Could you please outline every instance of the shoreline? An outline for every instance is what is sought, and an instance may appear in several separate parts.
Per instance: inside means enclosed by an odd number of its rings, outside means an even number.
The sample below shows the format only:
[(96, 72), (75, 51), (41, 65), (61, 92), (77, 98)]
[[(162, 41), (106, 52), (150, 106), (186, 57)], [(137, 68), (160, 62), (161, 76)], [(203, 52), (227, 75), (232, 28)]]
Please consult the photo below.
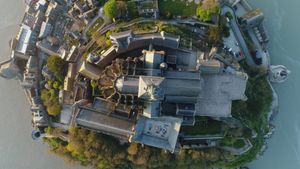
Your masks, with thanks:
[[(18, 79), (21, 86), (22, 86), (26, 96), (29, 101), (29, 102), (31, 105), (31, 109), (35, 109), (35, 108), (39, 107), (39, 110), (37, 111), (42, 111), (45, 113), (40, 113), (45, 116), (46, 112), (45, 111), (42, 105), (41, 104), (43, 103), (36, 104), (36, 100), (38, 97), (38, 99), (40, 98), (40, 94), (38, 94), (37, 88), (33, 89), (29, 89), (24, 86), (28, 85), (29, 84), (22, 83), (23, 79), (21, 72), (19, 75), (18, 73)], [(274, 119), (278, 112), (278, 106), (279, 108), (278, 100), (278, 96), (269, 79), (269, 77), (267, 80), (272, 90), (273, 100), (271, 105), (269, 114), (268, 119), (269, 124), (271, 124), (272, 120)], [(271, 63), (271, 59), (269, 55), (263, 55), (263, 57), (266, 57), (262, 59), (268, 64), (268, 70), (270, 69)], [(244, 2), (249, 5), (247, 1), (245, 0), (241, 0)], [(32, 57), (39, 57), (39, 55), (35, 55)], [(46, 121), (49, 120), (47, 119), (49, 118), (45, 117)], [(38, 83), (39, 82), (39, 78), (37, 78)], [(24, 76), (27, 78), (27, 77), (25, 74)], [(34, 84), (32, 84), (30, 85), (34, 86)], [(265, 45), (267, 46), (267, 42)], [(268, 49), (266, 48), (265, 48), (266, 50)], [(40, 70), (39, 70), (37, 71), (42, 71)], [(46, 124), (44, 123), (43, 123), (41, 124)]]
[[(270, 107), (269, 118), (268, 117), (269, 122), (272, 122), (274, 118), (276, 118), (277, 113), (278, 115), (279, 104), (278, 100), (278, 96), (275, 89), (274, 88), (271, 81), (270, 81), (269, 77), (267, 78), (268, 84), (269, 84), (272, 91), (273, 99), (272, 103)], [(271, 70), (270, 69), (271, 63), (271, 56), (270, 58), (268, 47), (266, 47), (266, 55), (262, 55), (266, 58), (262, 59), (265, 60), (267, 65), (266, 65), (268, 70), (267, 71)], [(253, 10), (253, 8), (251, 4), (246, 0), (240, 0), (240, 2), (239, 2), (245, 9), (249, 11)], [(265, 29), (264, 31), (266, 31)], [(268, 46), (268, 43), (267, 44)]]

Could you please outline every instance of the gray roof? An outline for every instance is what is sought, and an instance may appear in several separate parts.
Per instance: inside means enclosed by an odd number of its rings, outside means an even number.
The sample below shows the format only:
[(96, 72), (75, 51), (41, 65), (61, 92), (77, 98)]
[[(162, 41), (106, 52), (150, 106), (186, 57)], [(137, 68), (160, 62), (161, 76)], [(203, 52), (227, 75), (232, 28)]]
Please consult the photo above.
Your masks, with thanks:
[(110, 39), (111, 38), (115, 39), (126, 38), (132, 35), (132, 31), (130, 30), (126, 31), (116, 33), (112, 33), (114, 34), (110, 35)]
[(118, 48), (127, 48), (130, 43), (131, 39), (133, 35), (131, 30), (127, 31), (111, 34), (113, 35), (110, 35), (110, 40), (111, 38), (112, 42), (116, 44)]
[(23, 24), (21, 27), (20, 33), (19, 34), (17, 38), (18, 42), (16, 46), (16, 49), (14, 49), (18, 52), (25, 54), (27, 50), (28, 44), (29, 44), (32, 32), (29, 26)]
[(32, 56), (30, 56), (27, 62), (26, 68), (27, 68), (29, 72), (31, 70), (37, 68), (37, 61), (36, 57)]
[(158, 117), (161, 111), (160, 108), (161, 110), (160, 102), (158, 101), (154, 101), (156, 102), (148, 102), (144, 103), (146, 104), (146, 106), (143, 111), (143, 116), (150, 118)]
[(32, 28), (33, 27), (35, 22), (37, 18), (34, 16), (26, 12), (23, 19), (22, 23)]
[(195, 103), (200, 94), (202, 90), (202, 82), (201, 80), (187, 79), (167, 79), (165, 82), (165, 95), (167, 96), (171, 96), (168, 101), (178, 103), (178, 101), (175, 97), (179, 99), (181, 103)]
[(172, 48), (178, 48), (179, 44), (180, 37), (169, 34), (162, 31), (163, 32), (158, 33), (138, 34), (133, 34), (132, 31), (123, 31), (125, 32), (121, 32), (111, 35), (110, 38), (112, 42), (118, 48), (116, 49), (118, 52), (122, 52), (122, 50), (130, 50), (150, 45), (150, 44), (167, 47)]
[(137, 94), (138, 92), (139, 86), (138, 88), (139, 80), (138, 78), (128, 77), (124, 77), (124, 76), (122, 77), (117, 79), (115, 85), (117, 89), (120, 93), (127, 94)]
[(196, 106), (196, 114), (201, 116), (224, 117), (231, 117), (231, 104), (233, 100), (245, 100), (246, 98), (244, 93), (246, 89), (247, 80), (247, 76), (226, 74), (218, 75), (208, 75), (202, 76), (204, 80), (204, 87), (202, 91), (201, 95)]
[(165, 79), (166, 78), (160, 77), (144, 76), (140, 76), (139, 79), (139, 86), (138, 97), (143, 99), (154, 100), (162, 100), (164, 95), (164, 88), (163, 83)]
[(96, 110), (92, 108), (82, 107), (79, 113), (76, 118), (76, 124), (80, 126), (96, 130), (105, 134), (114, 135), (122, 137), (128, 137), (133, 134), (132, 130), (134, 126), (135, 123), (131, 121), (120, 118), (113, 116), (108, 115), (100, 111)]
[(60, 123), (65, 124), (69, 124), (71, 119), (72, 113), (73, 109), (72, 111), (72, 106), (70, 105), (63, 105), (60, 115)]
[(101, 73), (102, 75), (102, 70), (95, 66), (89, 63), (85, 62), (83, 62), (80, 68), (79, 73), (88, 78), (96, 80), (100, 79)]
[(198, 72), (193, 72), (181, 71), (183, 72), (179, 71), (171, 71), (169, 70), (164, 72), (164, 76), (169, 79), (179, 79), (194, 80), (200, 80), (200, 73)]
[(41, 26), (39, 37), (40, 38), (44, 38), (48, 36), (51, 32), (53, 27), (52, 26), (50, 23), (44, 22), (43, 22)]
[(164, 54), (163, 56), (162, 52), (152, 51), (146, 51), (145, 58), (145, 68), (148, 69), (158, 69), (160, 68), (160, 64), (164, 61)]
[(140, 118), (137, 123), (136, 127), (135, 134), (132, 139), (136, 142), (151, 146), (168, 150), (172, 152), (174, 152), (176, 144), (182, 121), (181, 119), (173, 117), (161, 116), (163, 117), (154, 118), (150, 119), (143, 117)]

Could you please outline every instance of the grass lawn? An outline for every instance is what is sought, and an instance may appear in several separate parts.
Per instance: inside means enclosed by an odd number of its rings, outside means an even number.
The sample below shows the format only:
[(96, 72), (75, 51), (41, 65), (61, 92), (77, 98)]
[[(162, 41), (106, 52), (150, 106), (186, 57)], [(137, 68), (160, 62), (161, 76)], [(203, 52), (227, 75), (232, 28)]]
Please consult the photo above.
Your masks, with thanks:
[(164, 16), (166, 16), (168, 12), (174, 16), (190, 17), (191, 16), (196, 15), (196, 10), (198, 5), (193, 2), (189, 3), (188, 0), (159, 0), (159, 7), (160, 13)]
[(105, 21), (101, 18), (98, 18), (95, 22), (89, 29), (87, 33), (88, 36), (90, 36), (101, 27), (104, 22)]
[(238, 140), (236, 140), (233, 145), (233, 147), (237, 148), (241, 148), (245, 146), (245, 144), (244, 140), (240, 139)]
[(220, 134), (222, 131), (222, 125), (223, 123), (219, 121), (212, 120), (209, 120), (205, 121), (196, 121), (195, 125), (193, 126), (182, 126), (181, 128), (181, 132), (183, 132), (187, 135), (209, 135)]

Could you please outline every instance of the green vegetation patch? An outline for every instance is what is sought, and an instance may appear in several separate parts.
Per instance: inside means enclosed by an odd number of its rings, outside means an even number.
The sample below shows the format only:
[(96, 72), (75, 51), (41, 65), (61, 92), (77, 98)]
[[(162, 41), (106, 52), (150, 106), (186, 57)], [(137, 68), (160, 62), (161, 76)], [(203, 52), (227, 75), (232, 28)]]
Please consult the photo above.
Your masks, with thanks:
[(52, 116), (56, 116), (60, 114), (62, 107), (59, 103), (58, 97), (58, 93), (53, 89), (49, 90), (50, 91), (43, 89), (41, 92), (41, 98), (43, 102), (46, 107), (48, 114)]
[(136, 33), (142, 33), (157, 32), (157, 27), (158, 29), (157, 22), (153, 21), (144, 21), (146, 22), (141, 22), (133, 25), (129, 27), (125, 28), (125, 30), (131, 30), (135, 32)]
[(272, 91), (269, 84), (268, 83), (266, 77), (250, 77), (248, 81), (246, 92), (246, 96), (248, 97), (248, 101), (234, 101), (233, 104), (232, 109), (232, 113), (233, 117), (234, 117), (241, 120), (247, 126), (255, 130), (256, 132), (264, 134), (268, 128), (267, 116), (269, 111), (273, 96), (272, 95)]
[(104, 21), (102, 18), (98, 18), (95, 22), (89, 29), (87, 33), (87, 34), (89, 37), (92, 36), (93, 33), (95, 32), (103, 25)]
[[(131, 169), (135, 168), (154, 169), (177, 168), (183, 169), (198, 168), (206, 168), (210, 167), (218, 161), (223, 159), (224, 155), (223, 152), (217, 149), (199, 150), (183, 150), (178, 154), (172, 154), (163, 150), (135, 143), (122, 145), (114, 138), (81, 128), (72, 128), (69, 132), (69, 143), (56, 138), (47, 138), (43, 140), (49, 144), (51, 149), (56, 153), (63, 156), (72, 161), (78, 161), (85, 165), (90, 165), (98, 169)], [(59, 131), (51, 129), (54, 133)]]
[(223, 123), (221, 121), (211, 120), (203, 120), (199, 121), (196, 121), (195, 125), (193, 126), (182, 126), (181, 128), (181, 132), (182, 132), (186, 135), (208, 135), (221, 134), (222, 132), (222, 127)]
[(213, 20), (212, 19), (212, 17), (220, 12), (219, 2), (216, 0), (203, 0), (205, 1), (201, 2), (197, 9), (197, 16), (200, 20), (205, 22)]
[(224, 165), (230, 168), (234, 168), (239, 166), (243, 166), (257, 157), (257, 154), (260, 153), (262, 148), (264, 144), (264, 135), (268, 132), (269, 126), (268, 120), (267, 118), (269, 110), (271, 105), (272, 99), (272, 91), (270, 86), (267, 80), (267, 78), (264, 74), (265, 72), (259, 69), (251, 69), (246, 66), (243, 67), (247, 72), (250, 77), (247, 84), (246, 93), (248, 100), (246, 101), (233, 101), (232, 112), (233, 117), (238, 119), (245, 125), (249, 127), (254, 130), (257, 134), (256, 138), (250, 140), (253, 146), (249, 151), (244, 154), (240, 156), (236, 156), (234, 160), (229, 163), (225, 163)]
[(156, 8), (156, 4), (155, 1), (144, 1), (146, 2), (141, 2), (140, 4), (140, 8), (143, 9), (152, 9)]
[(223, 140), (222, 139), (222, 144), (228, 146), (236, 148), (242, 148), (246, 145), (244, 139), (237, 139), (233, 137), (229, 136), (225, 136)]
[(164, 17), (177, 16), (188, 17), (196, 15), (197, 4), (196, 4), (193, 2), (188, 2), (188, 0), (159, 0), (159, 8), (160, 12)]
[(240, 156), (236, 156), (232, 161), (223, 163), (222, 166), (226, 166), (228, 168), (235, 168), (239, 167), (244, 166), (248, 163), (255, 159), (257, 156), (257, 155), (261, 150), (264, 144), (264, 142), (262, 136), (258, 136), (258, 138), (251, 140), (251, 142), (253, 146), (249, 151), (244, 154)]
[(53, 56), (49, 56), (47, 60), (47, 65), (50, 71), (54, 73), (57, 78), (61, 81), (64, 81), (61, 79), (63, 79), (66, 73), (67, 62), (66, 62), (58, 56), (54, 55)]
[(131, 1), (127, 2), (127, 7), (128, 13), (131, 18), (137, 18), (139, 15), (137, 6), (135, 2)]
[(238, 148), (243, 148), (245, 145), (245, 141), (243, 139), (239, 139), (235, 141), (233, 145), (233, 147)]

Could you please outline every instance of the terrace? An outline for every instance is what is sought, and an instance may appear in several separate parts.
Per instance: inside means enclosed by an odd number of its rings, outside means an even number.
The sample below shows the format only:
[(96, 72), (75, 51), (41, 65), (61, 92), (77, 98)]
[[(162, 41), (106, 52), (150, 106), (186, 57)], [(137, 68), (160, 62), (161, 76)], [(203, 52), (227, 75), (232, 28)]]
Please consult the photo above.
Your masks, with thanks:
[(222, 126), (224, 125), (222, 122), (214, 120), (208, 119), (201, 117), (196, 117), (196, 122), (194, 126), (182, 126), (180, 132), (183, 133), (185, 134), (183, 135), (212, 135), (221, 134), (222, 132)]
[(102, 25), (103, 25), (104, 21), (102, 18), (98, 18), (88, 30), (87, 34), (90, 38), (92, 36), (94, 32), (98, 31)]
[(198, 5), (194, 2), (190, 2), (187, 0), (160, 0), (159, 3), (158, 3), (161, 15), (167, 17), (170, 15), (173, 16), (190, 17), (195, 15), (196, 14), (196, 10)]

